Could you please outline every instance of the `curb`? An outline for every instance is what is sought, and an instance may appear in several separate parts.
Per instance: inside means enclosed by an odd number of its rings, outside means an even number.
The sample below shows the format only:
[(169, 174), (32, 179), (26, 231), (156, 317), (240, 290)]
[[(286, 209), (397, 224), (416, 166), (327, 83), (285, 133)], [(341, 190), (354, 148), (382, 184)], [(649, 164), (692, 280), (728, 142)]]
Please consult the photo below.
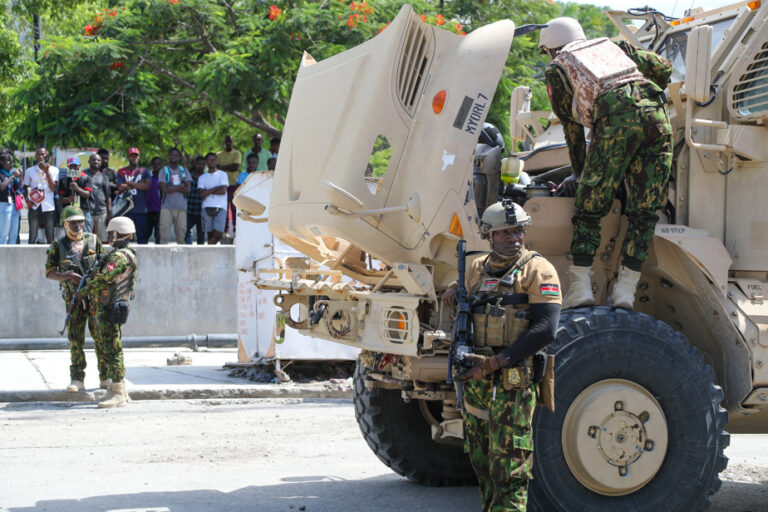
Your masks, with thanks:
[[(275, 385), (209, 388), (172, 387), (156, 388), (137, 386), (128, 389), (130, 399), (135, 401), (148, 400), (229, 399), (263, 399), (286, 398), (327, 399), (352, 399), (352, 389), (342, 390), (337, 387), (321, 385)], [(39, 402), (93, 402), (101, 400), (105, 396), (106, 390), (99, 390), (79, 392), (75, 393), (58, 390), (0, 391), (0, 403)]]

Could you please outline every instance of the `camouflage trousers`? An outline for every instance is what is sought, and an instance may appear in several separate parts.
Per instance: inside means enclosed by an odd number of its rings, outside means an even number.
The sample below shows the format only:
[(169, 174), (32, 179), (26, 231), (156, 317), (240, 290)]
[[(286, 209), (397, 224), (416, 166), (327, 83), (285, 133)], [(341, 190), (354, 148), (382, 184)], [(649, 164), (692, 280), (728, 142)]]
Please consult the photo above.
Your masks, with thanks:
[(600, 219), (609, 213), (620, 186), (627, 184), (627, 200), (625, 211), (629, 223), (624, 242), (623, 252), (625, 259), (630, 258), (640, 263), (646, 259), (658, 216), (655, 212), (666, 204), (668, 183), (673, 156), (673, 142), (667, 107), (648, 106), (634, 108), (600, 118), (593, 127), (590, 145), (576, 195), (576, 213), (573, 219), (574, 233), (571, 249), (571, 255), (594, 256), (600, 244)]
[(464, 426), (465, 448), (478, 479), (483, 512), (525, 512), (527, 505), (527, 490), (532, 471), (533, 457), (533, 442), (531, 424), (536, 401), (535, 386), (519, 390), (505, 391), (499, 381), (494, 398), (493, 374), (481, 380), (470, 381), (464, 385), (464, 402), (476, 410), (488, 411), (488, 420), (479, 417), (464, 408)]
[[(94, 317), (92, 315), (89, 307), (80, 302), (73, 308), (70, 320), (67, 328), (70, 347), (71, 364), (70, 367), (70, 378), (73, 380), (84, 381), (86, 364), (85, 353), (84, 349), (86, 324), (88, 324), (91, 335), (94, 340), (94, 345), (97, 358), (97, 364), (100, 380), (107, 378), (107, 370), (101, 344), (98, 335)], [(66, 301), (67, 307), (70, 302), (67, 297)]]
[(93, 339), (99, 338), (99, 342), (94, 344), (100, 347), (106, 377), (111, 379), (116, 382), (123, 380), (125, 373), (125, 368), (121, 337), (121, 325), (114, 323), (109, 320), (109, 314), (107, 309), (96, 304), (91, 306), (91, 314), (94, 320), (96, 334)]

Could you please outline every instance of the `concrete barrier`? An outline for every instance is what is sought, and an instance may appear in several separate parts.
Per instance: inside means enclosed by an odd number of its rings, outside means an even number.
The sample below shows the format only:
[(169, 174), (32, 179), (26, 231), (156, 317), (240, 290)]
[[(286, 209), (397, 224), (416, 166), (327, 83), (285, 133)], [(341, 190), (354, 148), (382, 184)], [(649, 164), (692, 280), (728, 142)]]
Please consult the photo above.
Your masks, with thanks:
[[(132, 302), (130, 316), (123, 328), (123, 336), (179, 336), (191, 334), (224, 334), (237, 332), (237, 275), (234, 246), (170, 246), (135, 246), (139, 265), (135, 298)], [(58, 283), (45, 278), (44, 271), (47, 246), (0, 246), (0, 338), (58, 338), (66, 313)]]

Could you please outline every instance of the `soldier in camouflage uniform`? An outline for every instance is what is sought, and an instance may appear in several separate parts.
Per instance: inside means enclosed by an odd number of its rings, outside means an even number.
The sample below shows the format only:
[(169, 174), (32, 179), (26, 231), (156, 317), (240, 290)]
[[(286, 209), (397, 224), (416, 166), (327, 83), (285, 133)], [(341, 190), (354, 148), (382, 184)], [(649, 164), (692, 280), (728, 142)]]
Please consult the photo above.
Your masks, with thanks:
[[(642, 263), (646, 258), (658, 216), (655, 212), (665, 205), (673, 152), (672, 133), (663, 90), (671, 77), (672, 66), (669, 61), (652, 52), (636, 49), (625, 41), (617, 45), (606, 38), (587, 40), (577, 20), (563, 17), (551, 20), (541, 32), (539, 46), (553, 59), (545, 73), (552, 109), (562, 123), (574, 173), (562, 184), (567, 193), (575, 188), (576, 210), (571, 250), (573, 265), (569, 268), (570, 284), (563, 305), (564, 309), (595, 304), (590, 280), (593, 258), (600, 243), (600, 221), (609, 211), (620, 187), (626, 184), (627, 196), (625, 211), (629, 223), (624, 242), (622, 267), (608, 302), (615, 307), (632, 309)], [(587, 152), (583, 128), (591, 128), (591, 143)]]
[[(517, 204), (507, 201), (490, 205), (482, 215), (481, 234), (491, 240), (492, 253), (472, 261), (466, 277), (469, 294), (474, 297), (482, 297), (487, 304), (473, 307), (473, 339), (476, 364), (461, 379), (465, 381), (463, 399), (465, 449), (478, 478), (483, 512), (525, 512), (527, 504), (527, 488), (531, 475), (533, 460), (532, 418), (537, 399), (537, 386), (533, 381), (533, 355), (553, 340), (559, 319), (561, 298), (558, 276), (553, 266), (539, 254), (524, 248), (525, 227), (531, 223), (530, 216)], [(442, 296), (445, 303), (454, 302), (453, 286)]]
[(125, 385), (125, 370), (121, 339), (121, 325), (127, 320), (128, 310), (128, 300), (132, 298), (137, 269), (137, 262), (135, 252), (128, 245), (135, 234), (135, 227), (132, 220), (126, 217), (115, 217), (108, 223), (107, 230), (110, 242), (114, 249), (106, 258), (99, 271), (83, 289), (83, 294), (87, 295), (98, 333), (102, 341), (102, 351), (108, 376), (112, 381), (107, 396), (97, 405), (101, 408), (121, 407), (127, 404), (128, 397)]
[(62, 212), (61, 216), (66, 235), (55, 240), (47, 250), (46, 268), (46, 277), (59, 282), (65, 303), (71, 315), (67, 326), (71, 355), (70, 377), (71, 381), (66, 391), (75, 392), (83, 390), (86, 364), (84, 348), (86, 323), (88, 323), (95, 345), (101, 386), (106, 388), (110, 384), (95, 324), (95, 320), (90, 314), (88, 301), (81, 298), (72, 300), (83, 275), (104, 256), (105, 251), (96, 234), (84, 233), (84, 215), (80, 207), (68, 206)]

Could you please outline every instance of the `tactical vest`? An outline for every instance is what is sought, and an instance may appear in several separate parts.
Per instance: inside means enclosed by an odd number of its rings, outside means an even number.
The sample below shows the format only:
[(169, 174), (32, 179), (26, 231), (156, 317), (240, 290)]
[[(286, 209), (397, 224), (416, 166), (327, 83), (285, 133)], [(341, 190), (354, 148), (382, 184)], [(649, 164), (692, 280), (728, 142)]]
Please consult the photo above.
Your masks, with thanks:
[[(99, 304), (104, 305), (111, 305), (118, 301), (133, 299), (136, 280), (137, 263), (135, 253), (132, 249), (125, 247), (126, 248), (117, 249), (111, 254), (123, 254), (128, 260), (128, 268), (122, 273), (118, 277), (109, 287), (101, 291), (99, 295)], [(106, 263), (110, 263), (108, 258)]]
[(594, 121), (593, 112), (596, 100), (603, 94), (633, 81), (647, 81), (632, 60), (616, 45), (607, 38), (599, 38), (586, 41), (576, 41), (564, 46), (553, 62), (564, 70), (573, 89), (572, 115), (582, 125), (591, 129)]
[[(66, 236), (57, 240), (58, 250), (58, 272), (76, 272), (82, 275), (90, 268), (98, 256), (97, 247), (97, 239), (96, 235), (89, 233), (84, 233), (82, 242), (83, 246), (80, 253), (76, 252), (74, 246), (75, 243)], [(67, 280), (60, 282), (60, 287), (65, 294), (75, 293), (77, 285), (71, 281)]]
[(475, 303), (481, 303), (472, 307), (473, 329), (473, 342), (476, 347), (497, 347), (501, 348), (511, 346), (528, 328), (530, 320), (528, 310), (520, 308), (528, 303), (527, 295), (515, 293), (515, 286), (520, 270), (534, 258), (542, 256), (535, 252), (529, 252), (502, 276), (497, 278), (484, 273), (470, 291)]

